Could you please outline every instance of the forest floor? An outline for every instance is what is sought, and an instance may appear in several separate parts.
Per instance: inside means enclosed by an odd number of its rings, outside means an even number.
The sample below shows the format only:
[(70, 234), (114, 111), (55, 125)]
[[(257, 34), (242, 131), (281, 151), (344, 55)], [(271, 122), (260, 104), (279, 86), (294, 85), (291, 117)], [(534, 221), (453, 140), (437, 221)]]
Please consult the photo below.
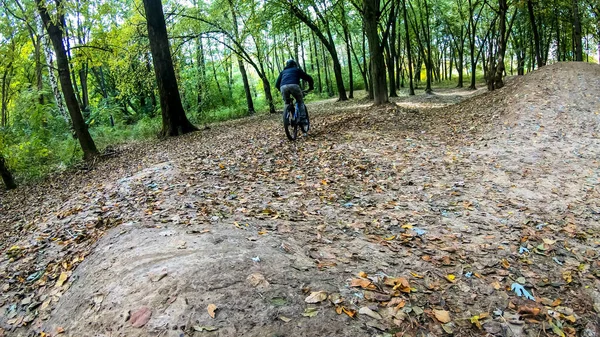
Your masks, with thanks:
[(352, 336), (600, 336), (600, 66), (588, 64), (555, 64), (523, 77), (510, 79), (506, 87), (493, 93), (446, 89), (433, 96), (401, 97), (385, 107), (374, 108), (365, 100), (309, 104), (313, 125), (310, 134), (294, 143), (286, 141), (279, 116), (258, 116), (212, 125), (210, 129), (173, 139), (120, 146), (115, 155), (86, 168), (60, 174), (42, 183), (0, 193), (0, 220), (4, 234), (0, 270), (2, 336)]

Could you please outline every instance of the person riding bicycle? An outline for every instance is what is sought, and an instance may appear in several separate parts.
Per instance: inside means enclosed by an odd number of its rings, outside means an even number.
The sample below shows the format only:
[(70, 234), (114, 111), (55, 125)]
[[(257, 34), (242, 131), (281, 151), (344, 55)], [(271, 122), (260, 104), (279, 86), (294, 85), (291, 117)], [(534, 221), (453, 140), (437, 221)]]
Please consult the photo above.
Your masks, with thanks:
[(285, 105), (285, 109), (287, 110), (291, 96), (293, 96), (298, 104), (298, 114), (301, 124), (306, 124), (306, 115), (304, 107), (303, 98), (304, 94), (300, 85), (300, 79), (307, 81), (309, 85), (309, 91), (314, 90), (314, 81), (312, 77), (304, 72), (298, 65), (295, 60), (291, 59), (286, 61), (285, 69), (280, 73), (276, 83), (276, 88), (281, 92)]

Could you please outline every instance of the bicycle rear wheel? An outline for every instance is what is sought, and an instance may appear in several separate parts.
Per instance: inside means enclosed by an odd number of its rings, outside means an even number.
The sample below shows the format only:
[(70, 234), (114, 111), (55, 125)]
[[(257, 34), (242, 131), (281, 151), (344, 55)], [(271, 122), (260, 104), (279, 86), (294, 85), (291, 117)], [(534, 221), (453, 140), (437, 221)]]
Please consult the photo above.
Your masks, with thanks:
[(298, 129), (298, 124), (294, 118), (294, 112), (293, 105), (289, 104), (287, 109), (284, 110), (283, 115), (283, 120), (284, 128), (287, 138), (291, 141), (295, 141), (297, 137)]

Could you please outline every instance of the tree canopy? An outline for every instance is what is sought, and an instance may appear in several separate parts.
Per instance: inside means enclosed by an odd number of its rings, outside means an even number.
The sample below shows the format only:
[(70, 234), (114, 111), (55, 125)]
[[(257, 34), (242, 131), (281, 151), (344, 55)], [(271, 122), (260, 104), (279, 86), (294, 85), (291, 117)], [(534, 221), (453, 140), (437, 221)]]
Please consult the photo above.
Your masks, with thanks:
[[(598, 62), (600, 40), (600, 3), (595, 0), (493, 0), (396, 0), (335, 2), (316, 0), (185, 0), (153, 0), (166, 24), (168, 43), (160, 47), (170, 58), (183, 116), (195, 125), (262, 112), (275, 113), (282, 103), (273, 85), (286, 60), (291, 58), (315, 78), (315, 89), (321, 97), (353, 98), (355, 90), (365, 90), (378, 104), (411, 90), (434, 92), (436, 83), (449, 82), (474, 89), (484, 81), (490, 90), (502, 87), (505, 75), (522, 75), (550, 63), (562, 61)], [(185, 133), (176, 130), (164, 131), (165, 109), (158, 76), (157, 57), (151, 46), (156, 38), (150, 29), (147, 1), (103, 0), (0, 0), (0, 161), (19, 179), (35, 178), (95, 156), (111, 144), (161, 134), (165, 136)], [(184, 129), (196, 129), (191, 124)]]

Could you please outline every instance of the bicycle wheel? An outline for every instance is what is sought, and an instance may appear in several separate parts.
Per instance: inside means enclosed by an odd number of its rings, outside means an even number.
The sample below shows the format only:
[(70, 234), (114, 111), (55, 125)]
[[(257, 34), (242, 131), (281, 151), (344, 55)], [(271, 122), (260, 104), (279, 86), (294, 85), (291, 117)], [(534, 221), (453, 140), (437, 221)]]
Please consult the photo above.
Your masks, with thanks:
[(294, 141), (297, 137), (298, 125), (294, 119), (293, 115), (294, 113), (293, 105), (291, 103), (286, 110), (285, 108), (283, 115), (283, 119), (284, 129), (287, 137), (290, 141)]
[(301, 127), (302, 132), (306, 134), (307, 133), (309, 132), (310, 128), (310, 120), (308, 111), (305, 104), (304, 108), (305, 114), (306, 115), (305, 124), (304, 123)]

